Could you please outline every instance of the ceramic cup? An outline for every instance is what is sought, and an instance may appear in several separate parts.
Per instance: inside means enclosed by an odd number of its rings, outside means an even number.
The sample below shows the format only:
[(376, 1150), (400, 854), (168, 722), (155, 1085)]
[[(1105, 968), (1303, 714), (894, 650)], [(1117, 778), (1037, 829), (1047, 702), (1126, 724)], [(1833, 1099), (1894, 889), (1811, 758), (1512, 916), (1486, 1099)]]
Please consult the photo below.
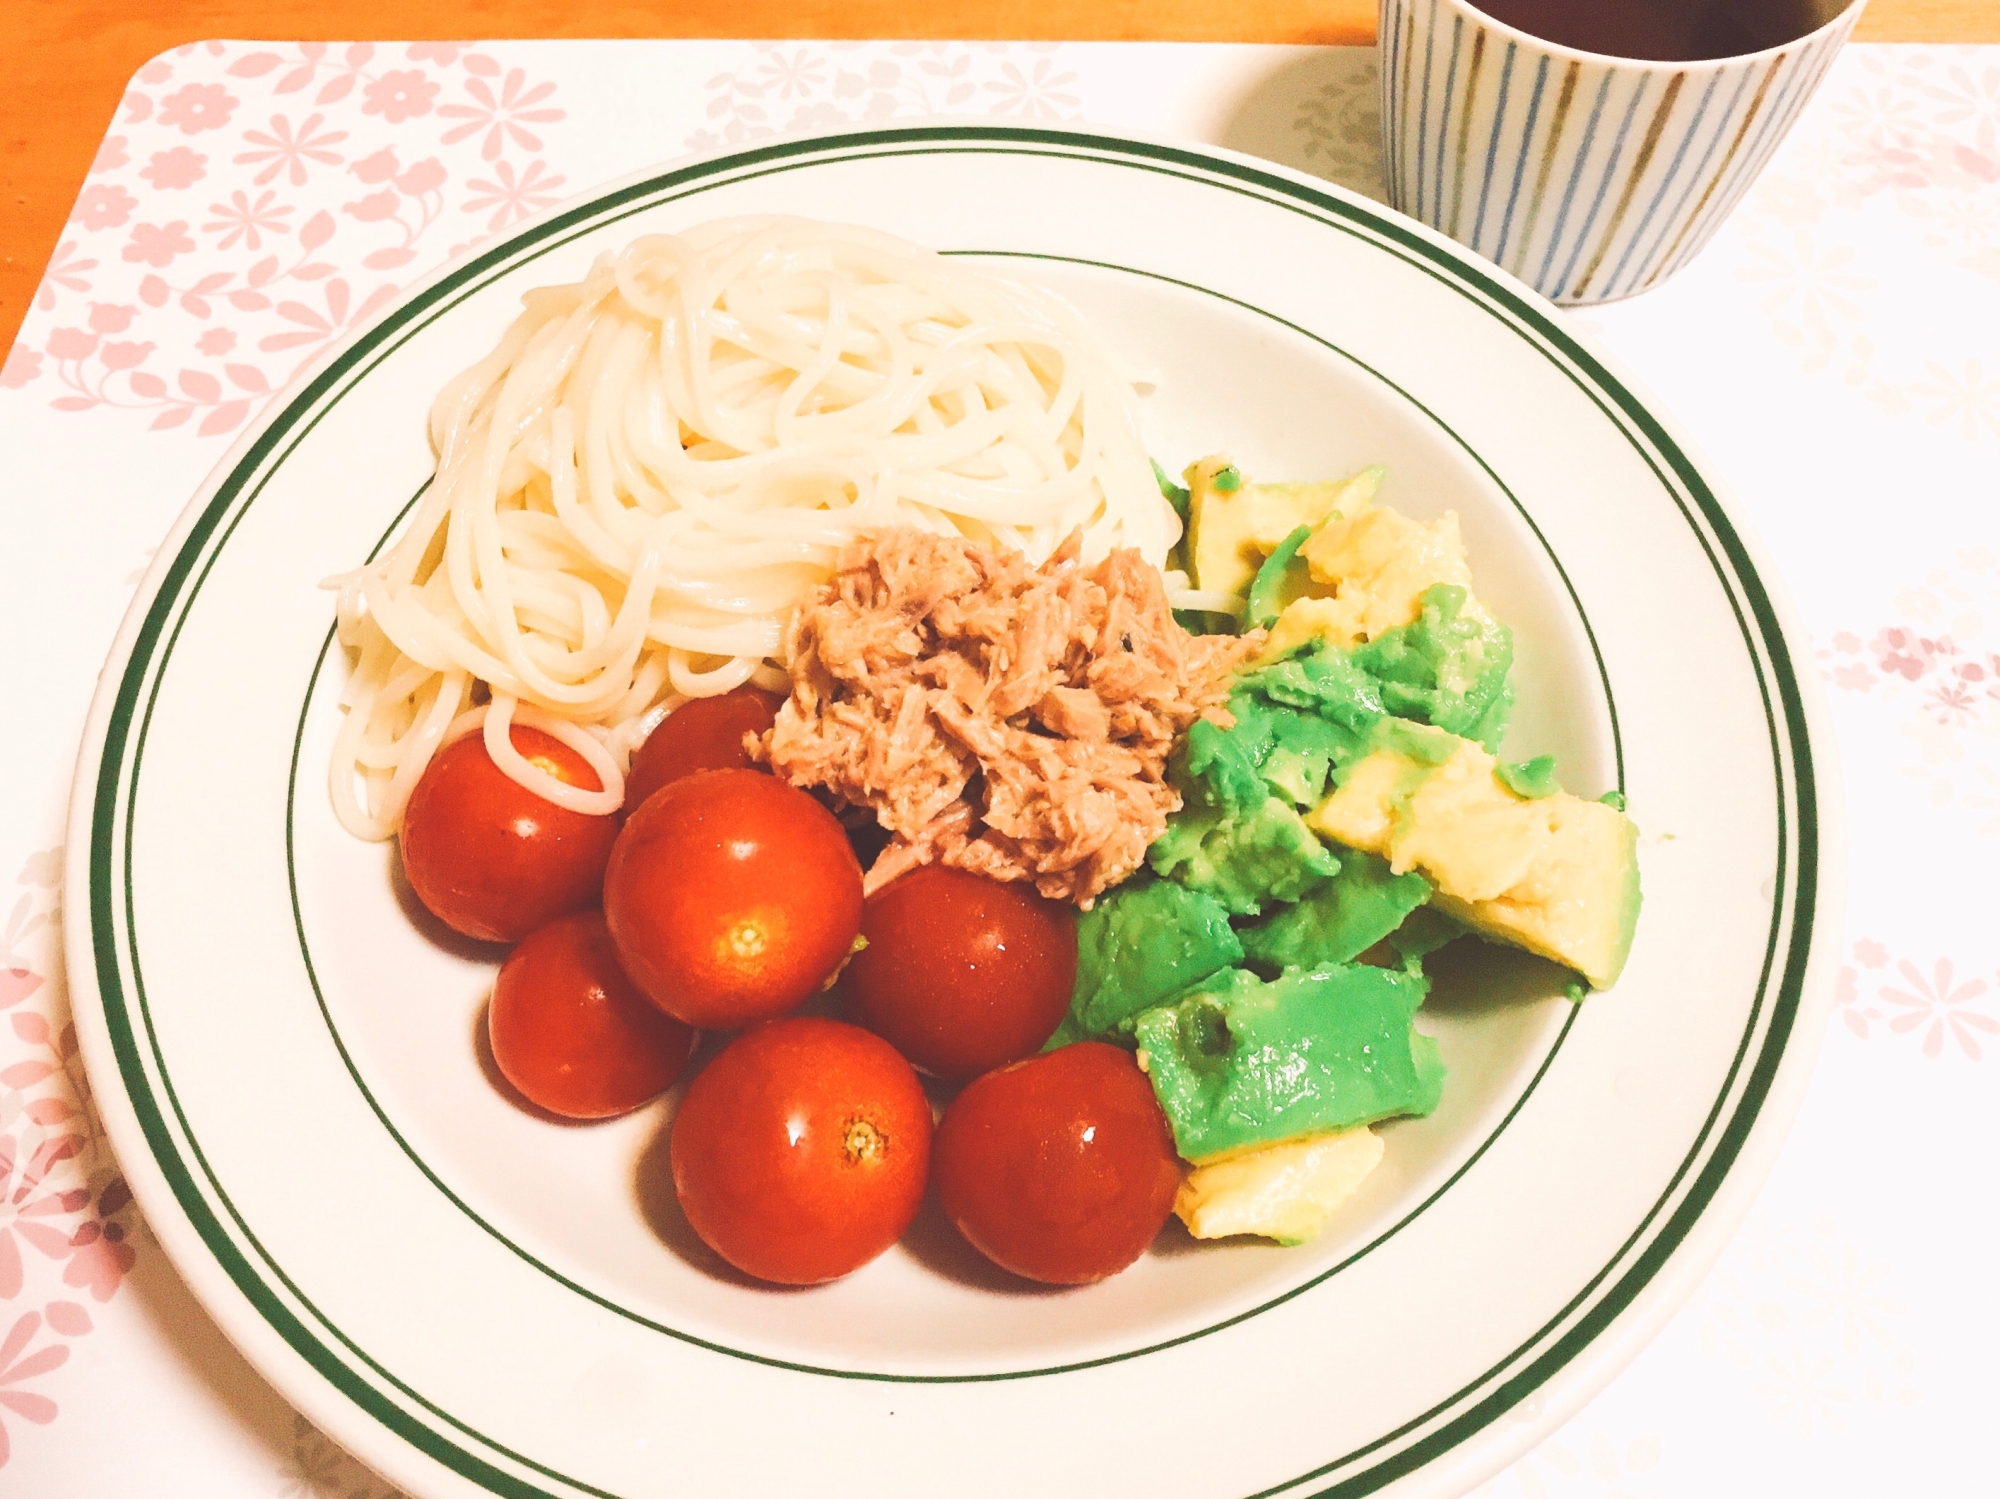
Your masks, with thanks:
[(1455, 238), (1561, 304), (1599, 303), (1643, 292), (1686, 264), (1716, 230), (1777, 147), (1856, 22), (1866, 0), (1812, 0), (1819, 27), (1787, 45), (1712, 61), (1652, 62), (1612, 57), (1549, 43), (1487, 16), (1464, 0), (1380, 0), (1380, 42), (1385, 172), (1392, 206)]

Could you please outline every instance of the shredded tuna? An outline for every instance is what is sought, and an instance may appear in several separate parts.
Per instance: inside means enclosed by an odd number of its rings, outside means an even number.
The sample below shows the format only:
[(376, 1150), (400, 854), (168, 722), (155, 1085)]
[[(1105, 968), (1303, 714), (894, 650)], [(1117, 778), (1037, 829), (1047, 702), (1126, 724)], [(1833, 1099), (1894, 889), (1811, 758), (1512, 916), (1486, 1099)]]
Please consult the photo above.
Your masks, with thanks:
[(1085, 570), (1075, 534), (1043, 565), (960, 538), (899, 529), (848, 546), (833, 578), (799, 606), (787, 635), (793, 690), (758, 752), (795, 784), (822, 786), (851, 805), (870, 807), (893, 839), (868, 873), (869, 890), (933, 858), (1001, 880), (1030, 880), (1044, 896), (1084, 906), (1135, 870), (1181, 800), (1165, 775), (1173, 745), (1199, 715), (1220, 716), (1230, 673), (1259, 647), (1262, 636), (1191, 636), (1172, 619), (1160, 574), (1129, 549)]

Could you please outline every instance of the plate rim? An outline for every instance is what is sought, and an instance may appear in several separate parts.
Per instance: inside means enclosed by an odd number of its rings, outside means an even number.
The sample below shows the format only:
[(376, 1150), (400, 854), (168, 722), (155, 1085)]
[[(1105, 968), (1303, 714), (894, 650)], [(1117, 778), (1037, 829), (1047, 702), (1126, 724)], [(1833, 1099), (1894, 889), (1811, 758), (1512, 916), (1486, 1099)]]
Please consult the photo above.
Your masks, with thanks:
[[(1531, 290), (1414, 221), (1329, 183), (1224, 149), (1093, 127), (1077, 130), (956, 119), (836, 130), (661, 164), (596, 187), (522, 224), (498, 242), (446, 264), (321, 356), (280, 392), (208, 475), (175, 524), (121, 624), (92, 704), (72, 796), (64, 901), (89, 917), (66, 930), (70, 983), (88, 1066), (110, 1086), (105, 1125), (149, 1223), (209, 1312), (267, 1378), (407, 1487), (423, 1486), (442, 1468), (490, 1493), (545, 1493), (445, 1438), (445, 1447), (477, 1468), (477, 1477), (402, 1427), (437, 1440), (438, 1431), (384, 1400), (342, 1367), (333, 1375), (272, 1318), (294, 1319), (288, 1308), (244, 1285), (200, 1226), (155, 1149), (179, 1152), (159, 1121), (145, 1125), (129, 1089), (151, 1090), (141, 1062), (128, 1069), (112, 1037), (100, 975), (121, 982), (110, 893), (100, 876), (118, 820), (118, 762), (104, 761), (111, 731), (131, 732), (121, 707), (149, 673), (132, 662), (163, 602), (171, 616), (189, 572), (237, 493), (231, 479), (254, 473), (278, 438), (329, 393), (352, 362), (383, 344), (442, 296), (475, 291), (486, 272), (512, 269), (525, 242), (547, 251), (674, 196), (673, 187), (723, 175), (736, 182), (785, 168), (743, 171), (771, 161), (802, 165), (843, 146), (889, 156), (880, 146), (1011, 152), (1039, 146), (1115, 165), (1173, 164), (1208, 187), (1218, 175), (1259, 190), (1256, 196), (1366, 239), (1401, 241), (1408, 261), (1559, 351), (1577, 370), (1564, 369), (1658, 472), (1648, 447), (1667, 463), (1728, 557), (1725, 593), (1743, 631), (1772, 733), (1781, 828), (1789, 799), (1797, 801), (1796, 868), (1775, 898), (1762, 992), (1778, 982), (1752, 1085), (1730, 1107), (1735, 1067), (1697, 1143), (1654, 1210), (1577, 1298), (1612, 1276), (1613, 1290), (1510, 1379), (1442, 1426), (1324, 1492), (1359, 1495), (1428, 1467), (1490, 1470), (1526, 1447), (1604, 1384), (1676, 1309), (1746, 1213), (1797, 1110), (1829, 1004), (1829, 944), (1836, 939), (1844, 869), (1834, 745), (1816, 677), (1796, 669), (1801, 632), (1762, 552), (1692, 444), (1648, 405), (1642, 389)], [(1623, 1262), (1673, 1196), (1725, 1111), (1714, 1151), (1695, 1171), (1695, 1188), (1668, 1215), (1637, 1264)], [(1290, 1492), (1435, 1418), (1435, 1409), (1373, 1444), (1263, 1492)], [(1554, 1382), (1542, 1413), (1497, 1431), (1494, 1422)], [(1512, 1366), (1574, 1311), (1575, 1301), (1494, 1368)], [(1724, 567), (1692, 514), (1686, 516), (1720, 576)], [(601, 1493), (564, 1474), (540, 1471), (583, 1492)], [(1753, 1051), (1754, 1013), (1735, 1066)], [(1729, 583), (1732, 579), (1755, 619), (1754, 634)], [(1677, 505), (1688, 510), (1665, 473), (1659, 476)], [(293, 1322), (324, 1355), (323, 1338)], [(396, 1459), (425, 1456), (421, 1470)]]

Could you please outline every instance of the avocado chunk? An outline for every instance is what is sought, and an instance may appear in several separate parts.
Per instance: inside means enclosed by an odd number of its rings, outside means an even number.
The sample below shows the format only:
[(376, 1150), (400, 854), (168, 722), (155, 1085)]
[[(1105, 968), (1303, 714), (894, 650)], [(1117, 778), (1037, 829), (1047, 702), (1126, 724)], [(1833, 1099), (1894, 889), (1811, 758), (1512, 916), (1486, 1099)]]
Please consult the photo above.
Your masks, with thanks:
[(1286, 607), (1271, 630), (1264, 654), (1278, 657), (1315, 638), (1346, 648), (1364, 643), (1420, 617), (1422, 595), (1439, 583), (1470, 589), (1470, 571), (1456, 514), (1450, 511), (1432, 522), (1419, 522), (1385, 506), (1349, 509), (1338, 519), (1329, 518), (1300, 549), (1315, 587)]
[(1246, 614), (1246, 623), (1253, 627), (1264, 627), (1273, 623), (1285, 607), (1295, 599), (1305, 595), (1311, 581), (1306, 565), (1297, 559), (1298, 550), (1311, 535), (1311, 527), (1302, 525), (1289, 534), (1259, 567), (1250, 586)]
[(1385, 1145), (1379, 1136), (1365, 1128), (1300, 1138), (1195, 1168), (1182, 1180), (1173, 1208), (1194, 1238), (1207, 1239), (1256, 1234), (1292, 1246), (1316, 1237), (1332, 1213), (1354, 1193), (1382, 1159)]
[(1306, 826), (1295, 807), (1269, 794), (1250, 812), (1238, 814), (1213, 805), (1190, 805), (1170, 819), (1165, 833), (1149, 847), (1147, 859), (1155, 873), (1210, 896), (1233, 915), (1258, 915), (1267, 901), (1292, 902), (1306, 891), (1339, 871), (1339, 860)]
[(1384, 859), (1357, 850), (1342, 855), (1340, 873), (1261, 921), (1242, 928), (1238, 934), (1246, 957), (1270, 969), (1306, 968), (1348, 963), (1399, 929), (1410, 914), (1425, 903), (1432, 891), (1428, 880), (1414, 871), (1394, 875)]
[(1507, 678), (1513, 659), (1511, 632), (1480, 609), (1466, 588), (1451, 584), (1437, 584), (1422, 593), (1418, 619), (1387, 631), (1354, 650), (1354, 662), (1379, 684), (1383, 706), (1393, 715), (1429, 724), (1481, 743), (1490, 751), (1498, 750), (1514, 695)]
[(1295, 484), (1248, 484), (1226, 455), (1215, 454), (1190, 465), (1183, 475), (1189, 492), (1189, 541), (1187, 555), (1198, 589), (1241, 596), (1252, 582), (1260, 565), (1297, 527), (1319, 528), (1337, 511), (1350, 516), (1368, 508), (1384, 474), (1380, 467), (1368, 469), (1346, 480)]
[(1199, 1165), (1298, 1137), (1355, 1128), (1394, 1115), (1430, 1113), (1439, 1101), (1445, 1072), (1434, 1041), (1413, 1029), (1412, 1019), (1427, 989), (1420, 975), (1355, 964), (1294, 971), (1266, 984), (1239, 970), (1228, 971), (1177, 1002), (1145, 1011), (1134, 1024), (1141, 1059), (1169, 1121), (1181, 1156)]
[[(1508, 788), (1522, 798), (1533, 800), (1553, 795), (1561, 790), (1554, 774), (1554, 756), (1542, 755), (1524, 762), (1496, 761), (1495, 773)], [(1599, 799), (1623, 812), (1622, 797), (1614, 803), (1610, 798), (1619, 794), (1614, 791)]]
[(1078, 971), (1064, 1040), (1106, 1036), (1139, 1012), (1158, 1005), (1242, 961), (1242, 946), (1230, 925), (1228, 912), (1213, 897), (1171, 882), (1142, 878), (1117, 887), (1077, 919)]
[(1336, 789), (1307, 816), (1308, 826), (1339, 844), (1383, 856), (1397, 874), (1417, 869), (1434, 884), (1433, 907), (1484, 935), (1512, 943), (1575, 969), (1599, 989), (1614, 984), (1627, 956), (1641, 901), (1635, 825), (1615, 807), (1559, 791), (1535, 800), (1521, 797), (1499, 777), (1495, 758), (1476, 743), (1433, 729), (1385, 720), (1373, 751), (1345, 771)]

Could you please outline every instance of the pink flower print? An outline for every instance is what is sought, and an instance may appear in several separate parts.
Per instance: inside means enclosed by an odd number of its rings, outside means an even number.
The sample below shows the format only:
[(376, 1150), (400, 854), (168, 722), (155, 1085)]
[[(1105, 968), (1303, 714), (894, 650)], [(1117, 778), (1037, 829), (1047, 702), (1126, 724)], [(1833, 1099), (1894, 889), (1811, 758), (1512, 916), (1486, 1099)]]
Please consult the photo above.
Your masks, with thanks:
[(1853, 952), (1856, 958), (1862, 965), (1871, 969), (1879, 969), (1887, 965), (1889, 956), (1888, 951), (1883, 944), (1872, 939), (1861, 939), (1854, 944)]
[(345, 212), (364, 222), (374, 222), (395, 218), (399, 204), (399, 199), (394, 191), (386, 189), (342, 206)]
[[(57, 1404), (47, 1397), (17, 1387), (62, 1365), (70, 1355), (68, 1347), (60, 1343), (50, 1343), (30, 1353), (27, 1349), (42, 1325), (41, 1314), (29, 1311), (16, 1320), (0, 1347), (0, 1407), (36, 1424), (49, 1424), (58, 1414)], [(0, 1423), (0, 1465), (4, 1465), (11, 1454), (10, 1440), (4, 1423)]]
[(836, 128), (847, 123), (847, 118), (835, 104), (822, 101), (808, 106), (802, 106), (795, 111), (788, 123), (788, 128), (799, 131)]
[(88, 173), (93, 175), (112, 170), (127, 164), (129, 158), (127, 154), (127, 138), (121, 135), (110, 135), (101, 143)]
[(190, 83), (162, 100), (158, 117), (161, 124), (175, 127), (187, 134), (226, 127), (238, 101), (223, 85)]
[(165, 190), (185, 189), (205, 177), (206, 156), (183, 145), (153, 153), (148, 165), (139, 175), (152, 183), (156, 189)]
[(235, 163), (249, 165), (264, 163), (252, 184), (263, 187), (284, 172), (293, 186), (303, 185), (308, 179), (307, 161), (336, 166), (341, 159), (339, 154), (329, 148), (348, 138), (346, 131), (319, 132), (325, 116), (315, 114), (308, 117), (295, 131), (285, 116), (272, 116), (269, 131), (248, 130), (244, 137), (246, 143), (258, 148), (234, 157)]
[(1859, 651), (1862, 645), (1860, 638), (1851, 632), (1843, 631), (1835, 634), (1832, 638), (1832, 643), (1835, 648), (1844, 654), (1853, 654)]
[(276, 309), (279, 316), (296, 325), (296, 331), (283, 332), (261, 339), (257, 347), (269, 353), (325, 341), (353, 323), (359, 323), (395, 296), (396, 287), (387, 284), (380, 286), (357, 306), (352, 303), (351, 291), (344, 279), (333, 278), (324, 287), (325, 313), (299, 302), (282, 302)]
[(393, 125), (430, 112), (440, 88), (419, 70), (388, 70), (364, 88), (363, 114), (381, 114), (386, 123)]
[(400, 192), (412, 197), (420, 197), (442, 186), (447, 179), (448, 173), (436, 157), (420, 160), (395, 178), (395, 185)]
[(439, 116), (466, 122), (449, 128), (441, 138), (441, 144), (450, 145), (483, 131), (487, 132), (480, 148), (483, 160), (497, 160), (509, 139), (526, 150), (539, 151), (544, 147), (540, 138), (526, 128), (527, 123), (552, 123), (567, 117), (561, 108), (533, 108), (554, 93), (555, 84), (545, 81), (530, 88), (525, 86), (525, 73), (519, 68), (508, 71), (497, 96), (487, 79), (475, 76), (466, 80), (466, 92), (474, 99), (474, 105), (450, 104), (439, 107)]
[(218, 357), (231, 351), (236, 345), (236, 335), (229, 330), (222, 328), (211, 328), (203, 333), (197, 341), (196, 347), (200, 353), (212, 357)]
[(95, 184), (85, 188), (78, 199), (72, 216), (88, 230), (96, 231), (123, 226), (137, 204), (137, 199), (123, 188), (115, 185)]
[(17, 341), (9, 351), (4, 366), (0, 366), (0, 388), (19, 389), (38, 377), (41, 370), (42, 355)]
[(167, 267), (176, 256), (193, 250), (196, 244), (188, 234), (186, 221), (174, 221), (163, 226), (140, 224), (134, 226), (131, 238), (122, 253), (125, 260), (161, 268)]
[(432, 61), (443, 68), (454, 64), (463, 48), (461, 44), (430, 42), (412, 44), (407, 48), (406, 55), (412, 61)]
[(89, 1193), (83, 1188), (60, 1190), (49, 1185), (47, 1178), (58, 1165), (74, 1157), (82, 1142), (75, 1136), (64, 1136), (43, 1142), (23, 1159), (21, 1144), (13, 1135), (0, 1135), (0, 1298), (10, 1299), (20, 1293), (26, 1276), (20, 1247), (25, 1244), (50, 1259), (61, 1259), (70, 1253), (72, 1236), (65, 1219), (86, 1207)]
[(1954, 161), (1965, 171), (1985, 183), (2000, 181), (2000, 160), (1982, 154), (1963, 144), (1955, 144), (1953, 150)]
[(46, 312), (56, 306), (56, 292), (58, 288), (74, 292), (87, 292), (91, 286), (84, 273), (96, 269), (98, 261), (78, 258), (78, 244), (71, 239), (60, 242), (44, 273), (41, 287), (36, 300), (37, 307)]
[(1977, 718), (1978, 702), (1973, 693), (1962, 682), (1944, 681), (1935, 685), (1926, 698), (1926, 706), (1933, 720), (1941, 725), (1969, 725)]
[(1858, 988), (1856, 971), (1850, 966), (1843, 965), (1838, 972), (1836, 987), (1836, 1010), (1847, 1029), (1859, 1038), (1865, 1039), (1869, 1036), (1871, 1023), (1882, 1018), (1879, 1009), (1863, 1005)]
[(557, 191), (567, 180), (559, 175), (544, 175), (544, 162), (536, 160), (517, 178), (510, 164), (504, 161), (497, 163), (495, 169), (496, 183), (473, 179), (467, 185), (477, 196), (465, 202), (465, 211), (471, 213), (483, 212), (490, 208), (494, 211), (488, 223), (488, 232), (497, 231), (510, 222), (528, 217), (535, 209), (548, 206), (557, 200)]
[(1911, 681), (1919, 679), (1928, 669), (1933, 651), (1932, 643), (1924, 640), (1911, 630), (1903, 628), (1886, 628), (1878, 632), (1870, 646), (1878, 658), (1879, 669), (1886, 675), (1897, 675)]
[(137, 74), (138, 81), (151, 85), (162, 83), (171, 78), (173, 70), (171, 64), (160, 58), (155, 58), (147, 63)]
[(1832, 675), (1836, 684), (1843, 688), (1859, 691), (1867, 691), (1873, 684), (1875, 679), (1873, 673), (1867, 665), (1862, 663), (1845, 663), (1835, 668)]
[(803, 99), (825, 81), (821, 61), (813, 57), (808, 49), (802, 48), (790, 58), (774, 47), (759, 67), (758, 87), (760, 92), (772, 94), (778, 101), (789, 101), (795, 97)]
[(1064, 109), (1074, 110), (1080, 103), (1078, 95), (1059, 91), (1076, 82), (1077, 73), (1053, 74), (1051, 58), (1038, 58), (1031, 75), (1025, 75), (1013, 62), (1003, 64), (1004, 81), (988, 82), (986, 90), (1001, 95), (994, 112), (1032, 118), (1058, 118)]
[(64, 1284), (86, 1289), (101, 1303), (109, 1301), (136, 1262), (136, 1251), (126, 1242), (123, 1224), (111, 1221), (91, 1220), (80, 1225), (71, 1237), (69, 1262), (64, 1272)]
[(401, 169), (396, 159), (393, 148), (385, 147), (353, 163), (348, 169), (365, 184), (373, 185), (393, 179)]
[(135, 368), (146, 360), (156, 346), (150, 342), (117, 342), (104, 344), (101, 348), (99, 357), (107, 369), (115, 372)]
[(96, 348), (99, 335), (82, 329), (72, 328), (58, 328), (51, 331), (47, 344), (47, 350), (50, 356), (58, 360), (77, 360), (87, 358)]
[(1947, 959), (1939, 959), (1929, 980), (1907, 959), (1898, 963), (1898, 968), (1910, 990), (1883, 988), (1880, 995), (1903, 1009), (1888, 1022), (1892, 1031), (1904, 1033), (1924, 1028), (1922, 1055), (1935, 1059), (1941, 1055), (1947, 1038), (1955, 1042), (1966, 1057), (1978, 1061), (1983, 1055), (1975, 1033), (2000, 1034), (2000, 1021), (1966, 1007), (1989, 987), (1983, 979), (1954, 986), (1953, 964)]
[(138, 310), (133, 305), (93, 303), (89, 319), (91, 328), (101, 334), (114, 334), (126, 332)]
[(283, 219), (294, 211), (290, 205), (276, 205), (274, 194), (268, 191), (261, 193), (253, 205), (241, 190), (232, 193), (229, 204), (213, 203), (209, 211), (217, 216), (215, 221), (202, 226), (203, 232), (223, 234), (216, 247), (227, 251), (241, 240), (252, 252), (262, 249), (262, 233), (284, 234), (292, 228)]

